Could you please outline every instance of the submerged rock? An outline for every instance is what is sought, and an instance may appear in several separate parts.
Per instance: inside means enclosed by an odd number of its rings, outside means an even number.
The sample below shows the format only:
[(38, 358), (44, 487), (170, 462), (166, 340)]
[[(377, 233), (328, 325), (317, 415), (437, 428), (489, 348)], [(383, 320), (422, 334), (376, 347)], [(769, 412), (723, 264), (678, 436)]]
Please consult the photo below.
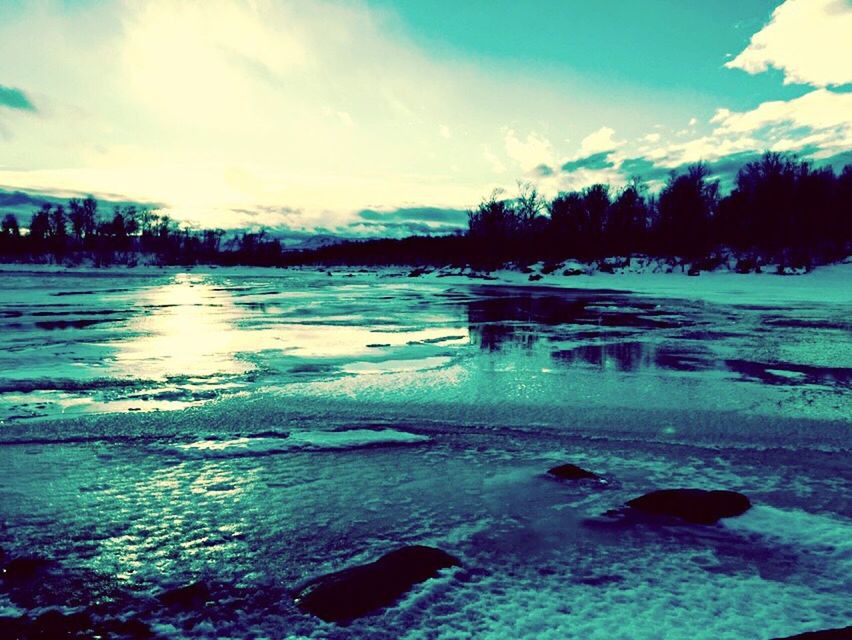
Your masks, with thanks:
[(108, 619), (95, 623), (87, 612), (65, 613), (51, 608), (34, 619), (26, 615), (19, 617), (8, 617), (0, 616), (0, 637), (24, 640), (34, 639), (45, 640), (81, 640), (93, 638), (122, 638), (126, 640), (145, 640), (155, 636), (149, 626), (141, 621), (133, 619), (127, 621), (116, 619)]
[(807, 632), (783, 638), (778, 638), (774, 640), (847, 640), (852, 637), (852, 626), (848, 626), (844, 628)]
[(591, 479), (597, 480), (601, 478), (594, 473), (572, 464), (564, 464), (552, 468), (547, 471), (548, 475), (559, 479), (568, 480)]
[(437, 548), (417, 545), (402, 548), (387, 554), (374, 562), (353, 567), (317, 578), (300, 589), (294, 596), (295, 603), (302, 610), (329, 622), (347, 622), (392, 604), (413, 586), (436, 576), (441, 569), (461, 565), (456, 558)]
[(714, 524), (721, 518), (738, 516), (747, 511), (751, 506), (750, 500), (744, 495), (734, 491), (693, 489), (668, 489), (655, 491), (629, 501), (627, 505), (633, 509), (657, 515), (675, 516), (689, 522), (699, 524)]
[(41, 578), (49, 569), (52, 563), (46, 559), (35, 557), (21, 557), (12, 560), (4, 567), (0, 571), (0, 577), (6, 585), (17, 585)]
[(159, 595), (158, 598), (164, 605), (189, 610), (198, 609), (204, 606), (211, 596), (209, 589), (204, 582), (196, 582), (186, 586), (166, 591)]

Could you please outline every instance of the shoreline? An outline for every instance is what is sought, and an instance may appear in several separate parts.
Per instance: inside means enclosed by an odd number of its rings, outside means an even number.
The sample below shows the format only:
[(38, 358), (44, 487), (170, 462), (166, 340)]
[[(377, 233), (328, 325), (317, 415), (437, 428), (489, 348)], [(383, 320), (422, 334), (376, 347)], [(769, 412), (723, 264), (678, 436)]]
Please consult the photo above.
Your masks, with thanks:
[[(684, 270), (660, 271), (660, 262), (629, 266), (610, 273), (593, 270), (589, 265), (568, 261), (549, 273), (543, 273), (543, 263), (537, 263), (524, 272), (516, 269), (501, 269), (489, 272), (477, 271), (467, 267), (336, 266), (332, 267), (308, 265), (277, 267), (202, 265), (137, 266), (115, 265), (102, 267), (20, 263), (0, 263), (0, 275), (74, 275), (98, 277), (129, 276), (139, 277), (214, 272), (235, 277), (306, 272), (317, 275), (325, 274), (332, 278), (355, 278), (363, 280), (398, 278), (401, 282), (477, 286), (502, 286), (564, 290), (608, 290), (652, 297), (688, 299), (727, 304), (766, 303), (823, 303), (852, 304), (852, 257), (840, 262), (816, 267), (810, 272), (792, 275), (784, 275), (772, 272), (740, 273), (727, 269), (707, 271), (691, 276)], [(566, 267), (577, 275), (564, 275)]]

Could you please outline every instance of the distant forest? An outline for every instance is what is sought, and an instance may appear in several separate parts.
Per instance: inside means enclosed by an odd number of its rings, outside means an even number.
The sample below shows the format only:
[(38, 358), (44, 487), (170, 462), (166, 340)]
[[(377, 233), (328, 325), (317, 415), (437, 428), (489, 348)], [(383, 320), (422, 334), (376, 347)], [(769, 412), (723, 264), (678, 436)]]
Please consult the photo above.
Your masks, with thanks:
[(769, 262), (801, 268), (845, 258), (852, 248), (852, 165), (846, 165), (838, 175), (831, 167), (818, 168), (793, 156), (768, 152), (758, 160), (744, 165), (737, 173), (732, 191), (724, 197), (706, 165), (699, 163), (671, 173), (659, 193), (652, 195), (638, 177), (619, 190), (603, 184), (560, 194), (549, 203), (530, 185), (520, 184), (518, 196), (503, 199), (497, 191), (469, 213), (468, 231), (445, 236), (416, 236), (400, 239), (351, 240), (311, 250), (289, 250), (269, 232), (239, 232), (228, 237), (222, 229), (183, 229), (167, 216), (133, 206), (116, 206), (105, 216), (95, 198), (71, 199), (65, 204), (45, 204), (34, 212), (25, 232), (14, 214), (3, 215), (0, 237), (0, 257), (16, 261), (52, 261), (73, 264), (89, 259), (94, 265), (135, 264), (147, 255), (160, 264), (201, 264), (281, 266), (308, 265), (355, 265), (468, 266), (489, 271), (510, 263), (520, 266), (542, 261), (553, 263), (568, 259), (592, 261), (614, 256), (645, 255), (679, 259), (698, 269), (712, 269), (726, 255), (737, 255), (744, 270)]

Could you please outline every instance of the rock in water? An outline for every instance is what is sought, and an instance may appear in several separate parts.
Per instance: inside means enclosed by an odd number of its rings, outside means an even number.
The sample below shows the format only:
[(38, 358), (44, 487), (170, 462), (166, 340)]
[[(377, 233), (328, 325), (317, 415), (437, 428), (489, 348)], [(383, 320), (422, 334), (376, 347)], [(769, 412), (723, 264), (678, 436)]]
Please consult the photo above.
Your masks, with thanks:
[(196, 582), (186, 586), (174, 589), (162, 593), (157, 597), (165, 606), (180, 608), (188, 610), (196, 610), (204, 606), (211, 597), (209, 589), (204, 582)]
[(721, 518), (741, 515), (751, 507), (750, 501), (745, 495), (732, 491), (693, 489), (665, 489), (651, 492), (627, 502), (628, 507), (652, 514), (674, 516), (689, 522), (699, 524), (714, 524)]
[(294, 599), (300, 609), (329, 622), (347, 622), (392, 604), (414, 585), (436, 576), (441, 569), (461, 565), (457, 559), (439, 549), (416, 545), (402, 548), (385, 555), (375, 562), (350, 568), (315, 579), (299, 590)]
[(549, 469), (547, 473), (551, 476), (560, 479), (572, 480), (585, 479), (599, 479), (598, 475), (572, 464), (563, 464)]

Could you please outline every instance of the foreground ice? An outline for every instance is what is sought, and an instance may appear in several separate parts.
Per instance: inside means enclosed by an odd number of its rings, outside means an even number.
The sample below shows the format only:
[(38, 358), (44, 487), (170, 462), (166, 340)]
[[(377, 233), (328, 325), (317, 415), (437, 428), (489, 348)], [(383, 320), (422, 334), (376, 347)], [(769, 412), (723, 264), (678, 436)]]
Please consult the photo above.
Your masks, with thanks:
[[(609, 291), (564, 291), (384, 277), (374, 273), (217, 272), (5, 275), (0, 356), (0, 564), (21, 557), (43, 558), (38, 583), (0, 589), (0, 610), (9, 615), (86, 611), (98, 620), (135, 619), (164, 637), (455, 638), (769, 638), (848, 624), (852, 533), (849, 494), (850, 301), (795, 297), (795, 302), (661, 298)], [(405, 543), (436, 546), (459, 558), (463, 566), (421, 585), (392, 607), (341, 628), (297, 611), (290, 592), (311, 578), (374, 560)], [(599, 516), (650, 490), (669, 487), (724, 488), (746, 493), (755, 507), (715, 526), (605, 525)], [(188, 610), (163, 605), (157, 595), (197, 581), (205, 585), (206, 603)], [(547, 478), (546, 470), (567, 462), (598, 473), (608, 482), (572, 484)]]

